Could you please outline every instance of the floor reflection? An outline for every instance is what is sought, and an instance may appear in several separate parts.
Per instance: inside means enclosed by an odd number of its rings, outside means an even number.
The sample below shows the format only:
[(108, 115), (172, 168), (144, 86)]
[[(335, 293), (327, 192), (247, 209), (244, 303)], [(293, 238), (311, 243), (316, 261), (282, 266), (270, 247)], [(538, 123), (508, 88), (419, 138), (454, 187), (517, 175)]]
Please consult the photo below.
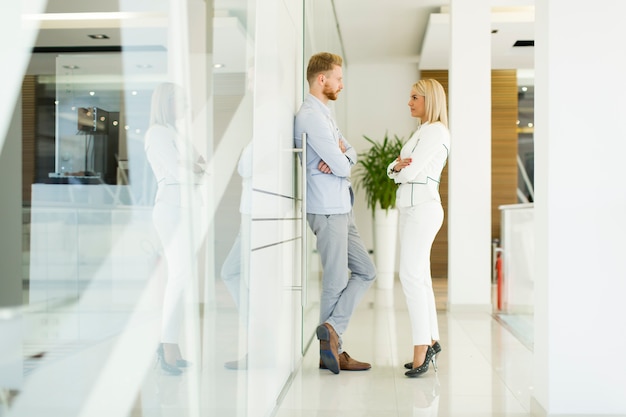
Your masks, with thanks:
[(313, 343), (304, 358), (302, 366), (279, 406), (274, 417), (328, 417), (332, 416), (353, 417), (373, 416), (380, 417), (452, 417), (512, 417), (531, 416), (529, 411), (532, 391), (532, 352), (514, 335), (489, 313), (450, 313), (440, 308), (439, 312), (442, 351), (439, 355), (437, 373), (433, 368), (418, 378), (405, 378), (403, 363), (410, 359), (412, 352), (409, 317), (400, 286), (396, 285), (391, 293), (376, 289), (371, 291), (353, 317), (350, 329), (343, 337), (353, 346), (359, 346), (354, 354), (365, 360), (372, 358), (372, 369), (365, 372), (353, 372), (341, 371), (339, 375), (333, 375), (318, 368), (319, 355), (317, 340)]
[[(319, 369), (318, 341), (314, 339), (280, 402), (274, 417), (340, 416), (345, 417), (452, 416), (511, 417), (528, 416), (532, 387), (531, 369), (532, 353), (522, 340), (487, 313), (457, 314), (440, 311), (441, 353), (438, 358), (438, 371), (431, 369), (421, 378), (405, 378), (403, 365), (411, 355), (410, 327), (407, 309), (400, 289), (397, 285), (393, 290), (372, 289), (359, 306), (348, 331), (344, 336), (354, 356), (372, 363), (372, 370), (357, 372), (343, 371), (338, 375)], [(89, 386), (79, 384), (106, 370), (119, 387), (131, 387), (134, 373), (143, 371), (129, 417), (203, 416), (238, 417), (255, 415), (251, 407), (258, 401), (276, 401), (262, 397), (262, 385), (283, 375), (275, 376), (276, 364), (264, 361), (258, 356), (245, 366), (229, 367), (227, 363), (247, 358), (246, 342), (241, 339), (239, 311), (222, 283), (217, 281), (215, 306), (200, 313), (202, 334), (195, 349), (188, 344), (196, 339), (186, 339), (181, 348), (192, 363), (180, 376), (168, 375), (158, 366), (156, 353), (158, 326), (154, 326), (154, 343), (142, 350), (128, 349), (126, 361), (107, 362), (116, 352), (119, 342), (112, 337), (97, 341), (66, 341), (54, 344), (24, 344), (24, 378), (30, 392), (3, 395), (2, 402), (11, 401), (14, 407), (0, 411), (0, 416), (31, 416), (33, 410), (46, 410), (46, 416), (79, 415), (83, 402), (88, 401)], [(64, 412), (61, 406), (64, 401), (69, 408)]]

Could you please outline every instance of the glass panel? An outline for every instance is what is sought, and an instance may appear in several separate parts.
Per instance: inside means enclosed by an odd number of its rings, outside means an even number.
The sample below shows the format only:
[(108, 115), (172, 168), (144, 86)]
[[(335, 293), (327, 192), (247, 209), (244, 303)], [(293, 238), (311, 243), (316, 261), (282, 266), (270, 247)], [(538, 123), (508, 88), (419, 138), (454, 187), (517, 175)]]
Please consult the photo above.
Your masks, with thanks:
[[(47, 167), (47, 174), (38, 169), (29, 204), (29, 302), (24, 314), (26, 366), (32, 368), (11, 407), (16, 415), (36, 414), (38, 409), (50, 409), (52, 415), (88, 414), (107, 405), (111, 415), (128, 415), (141, 406), (144, 412), (174, 406), (186, 414), (196, 414), (201, 407), (198, 384), (188, 384), (180, 397), (173, 401), (170, 392), (179, 389), (182, 380), (198, 380), (202, 361), (199, 339), (200, 329), (197, 312), (202, 295), (199, 291), (199, 248), (206, 235), (206, 219), (199, 216), (207, 184), (206, 165), (209, 136), (203, 134), (200, 142), (190, 134), (197, 131), (195, 108), (205, 106), (206, 97), (194, 95), (186, 72), (190, 46), (185, 42), (177, 42), (189, 28), (187, 4), (158, 2), (150, 10), (133, 9), (133, 2), (121, 2), (120, 9), (83, 17), (92, 31), (118, 43), (120, 51), (101, 53), (96, 46), (88, 53), (58, 54), (54, 73), (34, 74), (43, 93), (55, 92), (54, 112), (40, 115), (51, 127), (43, 140), (54, 143), (54, 151), (39, 154), (35, 163)], [(109, 26), (102, 21), (113, 16), (114, 24)], [(60, 375), (67, 382), (57, 384)], [(155, 44), (146, 47), (147, 38)]]
[[(22, 18), (41, 26), (22, 91), (24, 121), (31, 110), (34, 115), (23, 127), (24, 161), (25, 190), (22, 216), (24, 304), (7, 315), (0, 314), (1, 339), (14, 341), (16, 346), (0, 345), (2, 373), (6, 368), (17, 374), (8, 396), (0, 390), (0, 414), (62, 416), (107, 414), (113, 416), (148, 415), (245, 415), (247, 411), (247, 375), (225, 369), (226, 361), (242, 358), (246, 341), (247, 290), (231, 298), (225, 280), (218, 278), (225, 268), (228, 253), (249, 254), (249, 249), (237, 250), (236, 237), (244, 248), (249, 248), (244, 217), (239, 211), (242, 178), (235, 168), (251, 133), (252, 108), (248, 93), (247, 57), (254, 45), (247, 28), (249, 2), (215, 1), (215, 10), (206, 10), (206, 2), (162, 0), (147, 2), (124, 0), (107, 4), (86, 2), (69, 11), (65, 2), (49, 2), (46, 13), (85, 13), (62, 21), (32, 9)], [(229, 262), (245, 278), (248, 264), (244, 255)], [(245, 129), (238, 142), (229, 142), (227, 133), (233, 126)], [(10, 129), (19, 129), (23, 121), (16, 117)], [(214, 36), (189, 36), (189, 33), (208, 33)], [(6, 15), (19, 22), (19, 15)]]
[(205, 344), (211, 347), (206, 358), (210, 360), (206, 378), (207, 384), (206, 390), (208, 415), (222, 415), (243, 416), (249, 413), (248, 337), (250, 326), (249, 301), (251, 196), (252, 186), (252, 143), (253, 88), (252, 75), (253, 52), (255, 43), (253, 24), (255, 16), (247, 1), (215, 0), (212, 53), (213, 53), (213, 80), (212, 87), (214, 108), (212, 129), (215, 176), (212, 193), (213, 197), (214, 222), (210, 230), (214, 240), (213, 263), (209, 272), (210, 280), (209, 303), (205, 306), (204, 323)]
[(528, 203), (534, 201), (534, 70), (518, 70), (518, 203)]
[[(187, 1), (160, 0), (149, 2), (72, 3), (52, 0), (45, 10), (30, 10), (25, 19), (41, 26), (22, 92), (23, 108), (34, 113), (30, 140), (27, 123), (23, 132), (24, 160), (32, 160), (32, 166), (23, 166), (26, 189), (22, 212), (24, 305), (10, 311), (10, 320), (0, 313), (0, 333), (16, 344), (0, 348), (12, 374), (17, 375), (8, 398), (0, 391), (0, 415), (27, 415), (73, 416), (106, 413), (113, 416), (148, 415), (259, 415), (261, 411), (250, 407), (250, 395), (267, 404), (262, 382), (251, 395), (249, 373), (232, 371), (246, 369), (250, 342), (249, 283), (252, 173), (254, 29), (254, 2), (246, 0)], [(263, 334), (265, 316), (256, 314), (256, 336), (274, 357), (275, 339)], [(269, 290), (276, 297), (283, 297), (282, 276), (291, 278), (289, 262)], [(295, 73), (283, 78), (292, 81), (283, 100), (292, 102)], [(281, 368), (292, 370), (293, 355), (281, 355)], [(283, 372), (271, 381), (274, 388), (288, 379)], [(279, 117), (292, 127), (291, 107)], [(10, 128), (19, 130), (22, 123), (17, 114)], [(293, 209), (289, 210), (284, 224), (292, 225)], [(267, 173), (271, 181), (281, 177), (274, 171)], [(281, 130), (281, 137), (291, 145), (291, 137)], [(279, 21), (289, 21), (283, 7)], [(280, 161), (281, 172), (293, 166)], [(6, 14), (19, 23), (20, 14)], [(287, 249), (281, 256), (294, 258)], [(278, 190), (281, 200), (289, 193)], [(278, 336), (291, 341), (291, 334)]]

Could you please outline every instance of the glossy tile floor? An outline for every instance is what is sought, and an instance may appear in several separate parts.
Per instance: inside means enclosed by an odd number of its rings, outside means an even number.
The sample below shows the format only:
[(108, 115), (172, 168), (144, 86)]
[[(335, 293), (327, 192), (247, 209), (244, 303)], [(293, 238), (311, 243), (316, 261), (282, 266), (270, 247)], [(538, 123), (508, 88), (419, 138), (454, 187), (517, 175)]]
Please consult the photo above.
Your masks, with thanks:
[[(284, 394), (275, 417), (406, 417), (427, 416), (450, 417), (512, 417), (529, 416), (529, 408), (532, 391), (532, 353), (527, 344), (513, 334), (510, 326), (488, 313), (453, 313), (439, 312), (442, 351), (438, 359), (438, 373), (432, 367), (420, 378), (407, 378), (402, 364), (411, 359), (412, 351), (407, 310), (401, 290), (397, 282), (393, 290), (371, 290), (361, 304), (344, 336), (344, 348), (353, 358), (373, 363), (370, 371), (353, 372), (343, 371), (336, 375), (318, 368), (319, 358), (318, 341), (314, 339), (303, 360), (301, 368)], [(438, 305), (443, 303), (438, 296)]]
[[(438, 359), (438, 372), (432, 368), (420, 378), (405, 378), (403, 364), (411, 359), (412, 351), (408, 315), (402, 291), (397, 280), (394, 290), (371, 289), (360, 304), (344, 337), (344, 347), (354, 358), (372, 363), (372, 370), (358, 372), (342, 371), (338, 376), (319, 368), (319, 342), (313, 338), (299, 368), (285, 388), (271, 417), (406, 417), (413, 416), (468, 417), (527, 417), (532, 391), (532, 315), (493, 315), (489, 313), (449, 313), (445, 311), (447, 289), (445, 280), (435, 281), (435, 291), (439, 314), (442, 351)], [(129, 417), (238, 416), (255, 415), (246, 388), (253, 378), (259, 379), (258, 373), (225, 369), (224, 362), (239, 358), (231, 343), (217, 345), (218, 349), (207, 356), (202, 367), (191, 366), (180, 378), (164, 374), (152, 358)], [(78, 342), (55, 346), (25, 344), (24, 378), (46, 383), (18, 395), (8, 415), (31, 417), (33, 408), (45, 408), (48, 417), (79, 415), (81, 399), (64, 385), (50, 384), (61, 374), (70, 381), (72, 372), (78, 372), (86, 357), (101, 359), (112, 341), (106, 338), (100, 342)], [(238, 335), (229, 333), (236, 329), (237, 316), (235, 308), (219, 311), (215, 332), (227, 340), (236, 341)], [(59, 400), (56, 395), (62, 395), (71, 411), (54, 406)], [(13, 403), (0, 395), (0, 417), (7, 415), (3, 405)], [(206, 346), (217, 347), (209, 341), (205, 341)], [(47, 352), (42, 358), (33, 354)]]

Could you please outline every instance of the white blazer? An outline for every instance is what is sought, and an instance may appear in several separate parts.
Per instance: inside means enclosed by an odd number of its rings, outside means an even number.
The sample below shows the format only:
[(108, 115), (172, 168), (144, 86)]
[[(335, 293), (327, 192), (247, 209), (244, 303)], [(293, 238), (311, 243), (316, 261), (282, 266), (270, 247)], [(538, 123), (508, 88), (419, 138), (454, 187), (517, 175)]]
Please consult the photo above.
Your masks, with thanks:
[(392, 170), (399, 161), (395, 160), (388, 165), (387, 175), (399, 185), (396, 195), (396, 207), (400, 208), (414, 206), (431, 200), (441, 201), (439, 193), (439, 183), (442, 171), (448, 158), (450, 147), (450, 136), (449, 131), (440, 121), (431, 124), (427, 122), (422, 125), (412, 136), (403, 147), (400, 154), (402, 159), (412, 157), (412, 163), (398, 172)]

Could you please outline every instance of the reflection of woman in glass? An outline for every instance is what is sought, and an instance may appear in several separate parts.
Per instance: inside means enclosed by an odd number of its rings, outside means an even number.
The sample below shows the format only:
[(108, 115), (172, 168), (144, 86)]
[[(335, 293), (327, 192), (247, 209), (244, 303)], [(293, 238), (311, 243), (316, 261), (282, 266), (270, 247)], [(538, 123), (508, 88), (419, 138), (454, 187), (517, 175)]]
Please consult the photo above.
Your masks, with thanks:
[(161, 341), (158, 352), (162, 369), (170, 374), (177, 375), (181, 373), (181, 368), (189, 364), (183, 359), (178, 345), (178, 341), (182, 319), (182, 299), (183, 291), (191, 281), (191, 277), (194, 272), (195, 251), (189, 222), (185, 221), (194, 211), (196, 189), (204, 174), (205, 164), (204, 160), (196, 154), (188, 138), (181, 134), (177, 122), (183, 120), (185, 109), (184, 93), (180, 87), (171, 83), (163, 83), (156, 87), (152, 97), (150, 125), (145, 137), (145, 148), (147, 157), (157, 182), (157, 190), (153, 212), (153, 221), (162, 244), (167, 265), (167, 283), (165, 287), (162, 317)]
[[(239, 311), (240, 321), (247, 334), (248, 300), (249, 281), (248, 273), (250, 246), (250, 227), (252, 204), (252, 170), (253, 166), (252, 153), (252, 141), (243, 150), (238, 162), (237, 170), (242, 179), (242, 192), (240, 202), (241, 219), (239, 232), (232, 247), (221, 268), (221, 276)], [(225, 367), (229, 369), (247, 369), (247, 355), (239, 360), (226, 362)]]

